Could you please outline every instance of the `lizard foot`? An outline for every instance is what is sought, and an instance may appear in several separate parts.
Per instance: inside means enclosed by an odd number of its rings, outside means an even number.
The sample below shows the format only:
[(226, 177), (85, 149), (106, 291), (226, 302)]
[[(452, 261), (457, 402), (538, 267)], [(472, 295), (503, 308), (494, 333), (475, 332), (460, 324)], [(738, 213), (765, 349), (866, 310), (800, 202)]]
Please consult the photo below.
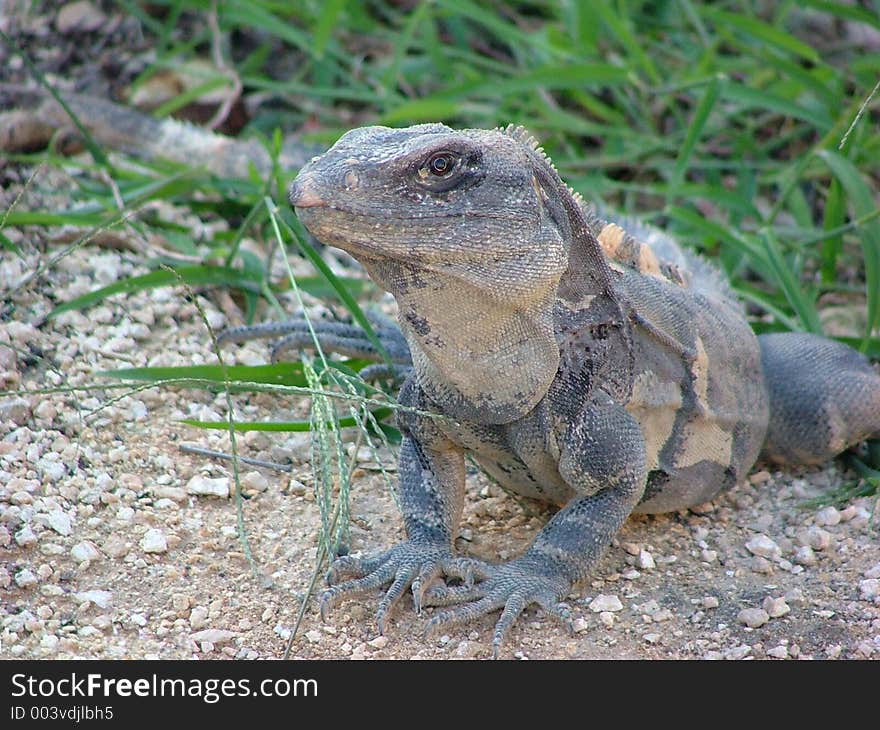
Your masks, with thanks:
[(327, 575), (328, 589), (320, 597), (320, 611), (323, 620), (331, 608), (342, 600), (373, 591), (390, 582), (391, 585), (380, 602), (376, 616), (379, 633), (384, 634), (388, 614), (409, 587), (412, 591), (416, 612), (421, 611), (423, 597), (434, 581), (443, 575), (461, 580), (464, 586), (472, 586), (475, 578), (483, 578), (488, 575), (487, 566), (476, 560), (454, 556), (449, 548), (405, 541), (380, 554), (364, 558), (345, 556), (334, 561)]
[(515, 560), (505, 564), (490, 567), (486, 578), (473, 585), (435, 585), (424, 592), (423, 605), (443, 606), (462, 604), (438, 614), (429, 621), (425, 634), (435, 632), (439, 627), (474, 620), (501, 608), (501, 615), (496, 624), (493, 635), (493, 658), (498, 658), (500, 648), (514, 623), (527, 606), (536, 603), (566, 626), (569, 632), (573, 633), (570, 606), (560, 601), (570, 590), (571, 586), (565, 579), (548, 576), (522, 560)]

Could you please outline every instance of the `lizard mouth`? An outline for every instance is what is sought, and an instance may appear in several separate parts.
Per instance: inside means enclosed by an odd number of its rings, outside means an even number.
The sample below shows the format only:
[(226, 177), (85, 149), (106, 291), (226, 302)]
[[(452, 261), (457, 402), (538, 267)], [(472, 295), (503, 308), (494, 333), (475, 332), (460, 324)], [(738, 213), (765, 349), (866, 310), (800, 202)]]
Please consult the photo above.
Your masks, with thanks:
[(288, 199), (291, 206), (295, 208), (309, 208), (322, 207), (327, 205), (326, 201), (318, 194), (313, 176), (309, 173), (299, 174), (291, 184), (288, 195)]

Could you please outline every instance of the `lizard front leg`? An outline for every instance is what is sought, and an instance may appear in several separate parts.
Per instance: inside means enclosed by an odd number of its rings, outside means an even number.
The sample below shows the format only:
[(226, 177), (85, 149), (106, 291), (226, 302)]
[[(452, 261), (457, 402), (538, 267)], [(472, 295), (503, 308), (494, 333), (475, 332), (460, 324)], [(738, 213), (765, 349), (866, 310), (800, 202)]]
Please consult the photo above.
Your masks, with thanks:
[(549, 521), (523, 555), (507, 563), (491, 567), (485, 579), (472, 586), (435, 586), (426, 593), (425, 603), (435, 605), (464, 604), (438, 614), (429, 623), (429, 632), (440, 626), (474, 619), (497, 609), (503, 609), (493, 634), (493, 654), (496, 658), (507, 633), (523, 610), (531, 603), (537, 603), (553, 615), (569, 624), (569, 610), (562, 601), (574, 584), (588, 575), (642, 495), (646, 481), (646, 462), (644, 440), (639, 424), (624, 408), (603, 394), (590, 402), (563, 436), (558, 472), (579, 494)]
[(474, 574), (483, 575), (477, 562), (454, 556), (453, 542), (458, 530), (463, 504), (465, 474), (463, 452), (439, 434), (427, 418), (420, 418), (423, 427), (417, 437), (402, 424), (403, 438), (399, 462), (399, 499), (407, 537), (405, 541), (377, 555), (365, 558), (343, 557), (336, 560), (328, 573), (328, 582), (331, 586), (320, 598), (322, 618), (334, 604), (343, 599), (375, 590), (390, 582), (390, 587), (380, 602), (376, 617), (379, 630), (383, 634), (389, 612), (408, 588), (412, 588), (416, 610), (420, 610), (422, 593), (440, 575), (454, 576), (471, 583)]

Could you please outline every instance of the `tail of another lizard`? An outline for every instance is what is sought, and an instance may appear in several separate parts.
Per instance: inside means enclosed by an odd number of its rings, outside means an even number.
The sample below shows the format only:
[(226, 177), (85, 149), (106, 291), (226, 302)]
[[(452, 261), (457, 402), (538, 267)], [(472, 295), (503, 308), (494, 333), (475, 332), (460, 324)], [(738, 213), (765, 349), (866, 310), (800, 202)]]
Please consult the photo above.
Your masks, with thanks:
[[(251, 164), (263, 175), (272, 171), (272, 160), (266, 148), (256, 139), (243, 140), (216, 134), (195, 125), (168, 118), (158, 119), (132, 108), (87, 95), (63, 94), (64, 101), (86, 129), (100, 145), (112, 150), (121, 151), (143, 159), (165, 159), (205, 168), (216, 175), (229, 178), (247, 178)], [(0, 152), (26, 152), (45, 148), (58, 132), (75, 131), (76, 127), (64, 107), (44, 90), (0, 83), (0, 108), (12, 110), (0, 113)], [(288, 139), (283, 147), (279, 159), (280, 168), (287, 173), (298, 168), (321, 149)]]
[(866, 357), (844, 344), (806, 333), (779, 333), (759, 336), (763, 368), (770, 401), (770, 418), (768, 432), (762, 452), (762, 458), (785, 464), (818, 464), (867, 438), (880, 437), (880, 377)]

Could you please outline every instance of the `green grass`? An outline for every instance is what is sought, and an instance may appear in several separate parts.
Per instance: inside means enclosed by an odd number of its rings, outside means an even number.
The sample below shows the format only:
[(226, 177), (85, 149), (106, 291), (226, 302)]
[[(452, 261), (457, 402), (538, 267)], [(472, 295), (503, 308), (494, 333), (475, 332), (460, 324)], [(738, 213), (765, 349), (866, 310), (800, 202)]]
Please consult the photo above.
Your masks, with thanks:
[[(206, 75), (200, 89), (222, 88), (234, 73), (247, 93), (270, 92), (281, 104), (258, 113), (244, 133), (258, 133), (277, 149), (278, 130), (310, 129), (305, 138), (328, 145), (352, 126), (438, 121), (459, 127), (527, 126), (542, 142), (566, 181), (586, 197), (658, 225), (718, 263), (746, 301), (754, 329), (822, 331), (822, 308), (843, 304), (866, 312), (864, 328), (846, 334), (846, 341), (880, 357), (880, 218), (877, 199), (880, 180), (880, 52), (858, 48), (838, 32), (816, 30), (849, 21), (880, 30), (880, 2), (852, 6), (824, 0), (701, 3), (690, 0), (617, 0), (605, 3), (438, 0), (416, 4), (384, 2), (225, 0), (217, 17), (220, 32), (249, 40), (226, 47), (225, 68)], [(241, 293), (248, 318), (283, 317), (274, 295), (289, 285), (340, 303), (368, 327), (358, 304), (370, 290), (336, 278), (325, 268), (284, 201), (284, 187), (297, 171), (280, 169), (266, 179), (224, 180), (159, 161), (133, 169), (111, 166), (104, 152), (90, 143), (94, 165), (75, 179), (70, 210), (23, 210), (20, 204), (0, 215), (0, 250), (21, 253), (2, 229), (15, 226), (78, 226), (83, 246), (96, 231), (126, 226), (141, 237), (160, 236), (171, 253), (146, 261), (154, 271), (61, 305), (56, 312), (151, 286), (226, 287)], [(368, 395), (321, 353), (297, 366), (295, 386), (316, 395), (309, 426), (315, 433), (314, 483), (324, 510), (324, 556), (345, 543), (345, 500), (332, 507), (333, 484), (346, 491), (351, 465), (341, 449), (340, 428), (357, 422), (366, 440), (386, 433), (365, 423), (387, 414), (356, 403)], [(197, 59), (211, 61), (211, 33), (204, 1), (168, 0), (148, 4), (121, 0), (118, 6), (140, 20), (155, 48), (156, 60), (132, 85), (135, 89), (160, 71)], [(269, 281), (267, 263), (240, 248), (244, 235), (270, 240), (309, 259), (317, 268), (313, 279)], [(188, 230), (138, 211), (157, 200), (188, 208), (206, 222), (222, 218), (229, 222), (228, 233), (197, 241)], [(198, 385), (232, 391), (254, 376), (223, 367)], [(193, 385), (193, 373), (152, 373), (139, 376)], [(69, 163), (54, 155), (17, 158), (62, 167)], [(189, 100), (183, 97), (164, 106), (167, 112)]]

